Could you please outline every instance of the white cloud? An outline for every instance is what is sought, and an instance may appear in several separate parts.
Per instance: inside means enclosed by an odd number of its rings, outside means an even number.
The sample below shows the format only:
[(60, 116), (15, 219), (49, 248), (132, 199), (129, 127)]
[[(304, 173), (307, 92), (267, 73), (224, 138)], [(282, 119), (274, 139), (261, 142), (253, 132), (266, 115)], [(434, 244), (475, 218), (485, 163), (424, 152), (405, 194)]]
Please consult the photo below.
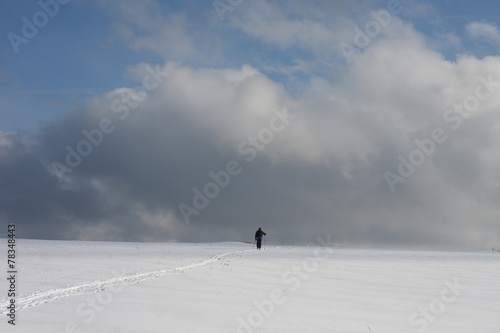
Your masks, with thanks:
[(466, 31), (468, 35), (474, 38), (483, 38), (494, 45), (500, 46), (500, 31), (497, 27), (493, 25), (488, 23), (476, 22), (470, 22), (466, 27)]
[[(167, 5), (162, 4), (155, 0), (140, 1), (126, 0), (122, 1), (112, 0), (103, 0), (100, 7), (109, 15), (112, 28), (110, 39), (122, 41), (131, 49), (135, 51), (151, 51), (166, 59), (188, 61), (194, 59), (205, 59), (207, 63), (213, 58), (217, 58), (219, 41), (215, 38), (210, 41), (206, 41), (205, 32), (197, 30), (196, 23), (189, 19), (186, 13), (170, 10)], [(207, 52), (200, 56), (201, 48), (211, 48), (211, 52)]]
[(343, 1), (333, 4), (323, 4), (318, 7), (307, 5), (308, 10), (295, 6), (284, 8), (278, 4), (262, 0), (252, 1), (251, 6), (247, 6), (237, 13), (232, 14), (229, 18), (232, 25), (240, 29), (249, 36), (259, 39), (266, 43), (284, 50), (294, 47), (313, 52), (317, 55), (327, 57), (333, 54), (339, 54), (339, 43), (347, 37), (355, 24), (341, 14), (345, 12), (347, 6)]

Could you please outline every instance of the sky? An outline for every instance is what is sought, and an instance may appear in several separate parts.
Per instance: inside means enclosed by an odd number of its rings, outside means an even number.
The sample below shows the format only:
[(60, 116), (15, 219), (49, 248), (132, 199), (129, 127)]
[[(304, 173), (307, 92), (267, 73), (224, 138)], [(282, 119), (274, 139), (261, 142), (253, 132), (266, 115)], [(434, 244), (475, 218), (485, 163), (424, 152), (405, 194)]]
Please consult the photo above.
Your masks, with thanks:
[(500, 56), (500, 26), (497, 1), (427, 1), (423, 0), (351, 1), (312, 1), (230, 0), (210, 1), (56, 0), (22, 1), (4, 0), (0, 14), (0, 225), (5, 236), (8, 224), (16, 224), (19, 238), (81, 240), (199, 242), (251, 240), (256, 229), (262, 227), (270, 244), (315, 244), (317, 236), (328, 234), (336, 244), (351, 246), (419, 248), (492, 248), (500, 244)]

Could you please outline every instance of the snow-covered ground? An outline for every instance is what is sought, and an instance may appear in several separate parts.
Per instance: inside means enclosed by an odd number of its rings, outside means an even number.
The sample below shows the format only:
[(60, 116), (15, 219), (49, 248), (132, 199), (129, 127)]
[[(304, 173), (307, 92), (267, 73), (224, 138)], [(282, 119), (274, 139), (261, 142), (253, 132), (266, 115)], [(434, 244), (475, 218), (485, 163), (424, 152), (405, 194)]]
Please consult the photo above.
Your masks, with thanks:
[[(500, 253), (488, 251), (466, 252), (442, 252), (336, 248), (323, 246), (328, 243), (326, 238), (316, 247), (267, 246), (260, 252), (243, 243), (187, 244), (157, 243), (124, 243), (17, 240), (16, 311), (15, 327), (9, 325), (7, 313), (9, 281), (0, 282), (1, 332), (93, 332), (123, 333), (128, 332), (273, 332), (400, 333), (404, 332), (453, 333), (500, 333)], [(6, 258), (7, 242), (1, 238), (0, 243)], [(7, 264), (5, 259), (4, 271), (7, 276)]]

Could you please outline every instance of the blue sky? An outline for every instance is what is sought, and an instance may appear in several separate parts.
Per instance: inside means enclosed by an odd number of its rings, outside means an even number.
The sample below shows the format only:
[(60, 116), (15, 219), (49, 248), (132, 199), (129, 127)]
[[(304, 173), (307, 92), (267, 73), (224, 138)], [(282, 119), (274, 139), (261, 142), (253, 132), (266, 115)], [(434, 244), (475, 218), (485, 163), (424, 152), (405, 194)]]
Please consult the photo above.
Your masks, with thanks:
[[(500, 195), (496, 174), (498, 99), (494, 92), (458, 130), (450, 129), (443, 115), (452, 104), (466, 99), (480, 84), (479, 78), (499, 78), (500, 26), (497, 1), (399, 1), (400, 9), (358, 52), (347, 59), (341, 48), (342, 42), (354, 46), (358, 27), (365, 33), (375, 13), (386, 13), (393, 1), (252, 1), (220, 2), (232, 7), (220, 17), (211, 1), (78, 1), (40, 0), (51, 9), (57, 7), (57, 13), (49, 18), (37, 1), (5, 1), (0, 12), (0, 131), (3, 148), (3, 220), (17, 220), (28, 225), (48, 225), (46, 232), (37, 227), (25, 232), (29, 237), (130, 240), (204, 240), (206, 230), (218, 230), (219, 238), (244, 238), (245, 227), (257, 218), (272, 230), (290, 229), (278, 241), (306, 242), (327, 229), (338, 235), (338, 241), (356, 244), (433, 246), (466, 244), (476, 246), (498, 242), (500, 235), (492, 229), (500, 215), (494, 204)], [(195, 189), (210, 180), (208, 173), (242, 157), (237, 148), (252, 133), (256, 133), (283, 107), (298, 117), (286, 131), (278, 133), (242, 175), (187, 227), (178, 205), (190, 201)], [(106, 136), (78, 166), (63, 176), (54, 172), (53, 161), (63, 162), (68, 146), (76, 149), (84, 129), (97, 128), (104, 117), (111, 119), (117, 130)], [(395, 176), (402, 159), (409, 159), (418, 141), (429, 137), (435, 127), (446, 128), (448, 137), (409, 178), (396, 182), (396, 195), (387, 178), (388, 170)], [(113, 112), (112, 102), (142, 84), (152, 67), (167, 74), (122, 123)], [(31, 24), (36, 16), (49, 19), (27, 43), (12, 45), (12, 33), (23, 38), (24, 16)], [(32, 186), (47, 186), (47, 198), (43, 199)], [(113, 203), (106, 207), (93, 200), (103, 197)], [(239, 215), (247, 216), (235, 225), (227, 221)], [(20, 212), (26, 205), (34, 207), (32, 215)], [(415, 229), (425, 219), (425, 229)], [(136, 235), (141, 224), (146, 232)], [(313, 226), (303, 227), (304, 218)], [(252, 207), (264, 207), (258, 213)]]

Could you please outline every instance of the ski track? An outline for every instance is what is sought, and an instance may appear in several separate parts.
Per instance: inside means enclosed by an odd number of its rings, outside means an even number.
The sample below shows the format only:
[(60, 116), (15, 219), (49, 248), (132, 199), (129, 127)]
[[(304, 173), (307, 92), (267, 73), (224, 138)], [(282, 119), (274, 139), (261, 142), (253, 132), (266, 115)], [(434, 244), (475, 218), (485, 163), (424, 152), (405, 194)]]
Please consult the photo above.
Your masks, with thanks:
[[(65, 297), (95, 293), (106, 290), (111, 287), (117, 285), (127, 285), (134, 284), (164, 276), (168, 275), (181, 273), (188, 270), (195, 269), (200, 269), (208, 267), (212, 264), (226, 257), (252, 251), (253, 250), (241, 250), (237, 251), (229, 252), (213, 256), (200, 262), (191, 264), (185, 266), (148, 272), (136, 273), (118, 277), (82, 283), (78, 285), (45, 291), (38, 291), (28, 295), (21, 295), (16, 298), (16, 311), (52, 302)], [(5, 299), (0, 302), (0, 309), (6, 309), (10, 303), (9, 299)], [(3, 311), (1, 315), (7, 315), (10, 311)]]

